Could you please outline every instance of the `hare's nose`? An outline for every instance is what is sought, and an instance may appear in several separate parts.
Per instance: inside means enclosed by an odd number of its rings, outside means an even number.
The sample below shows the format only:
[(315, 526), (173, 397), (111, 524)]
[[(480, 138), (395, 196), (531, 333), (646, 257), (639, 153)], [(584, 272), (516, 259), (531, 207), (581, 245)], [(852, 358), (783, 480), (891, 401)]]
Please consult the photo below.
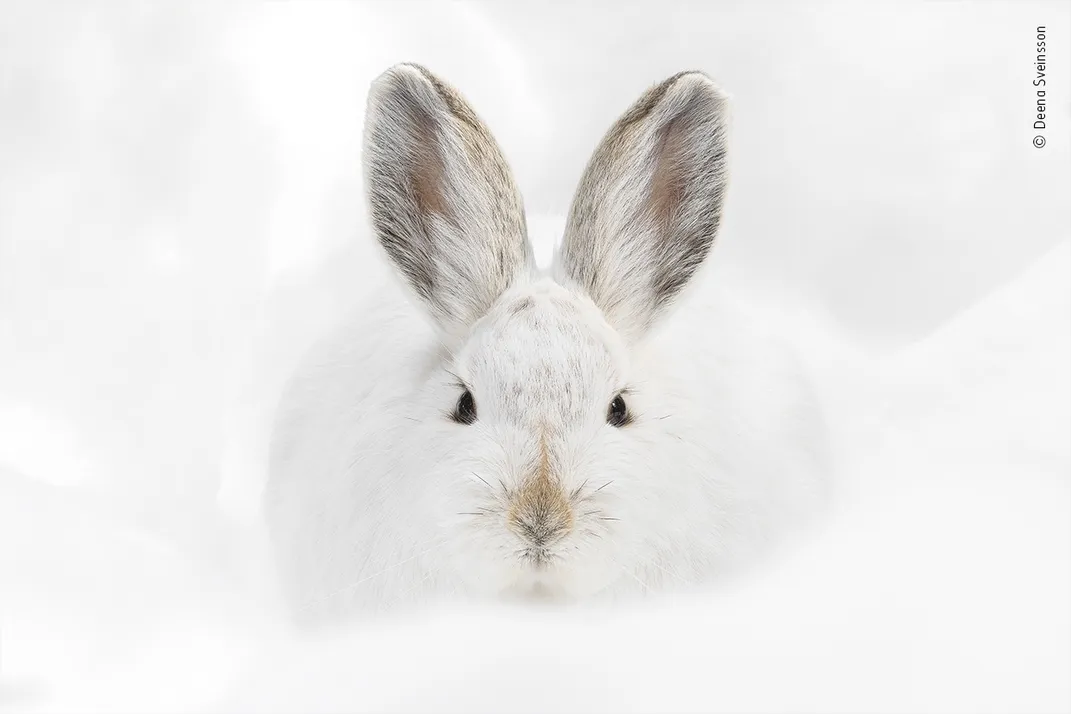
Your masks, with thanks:
[(545, 548), (559, 541), (572, 530), (574, 519), (571, 504), (560, 486), (551, 479), (542, 478), (530, 481), (516, 493), (508, 513), (507, 524), (512, 531), (534, 548)]
[(539, 462), (531, 475), (514, 494), (508, 511), (507, 522), (509, 529), (527, 543), (531, 548), (544, 549), (559, 541), (572, 530), (574, 522), (572, 505), (551, 465), (545, 441), (541, 445)]

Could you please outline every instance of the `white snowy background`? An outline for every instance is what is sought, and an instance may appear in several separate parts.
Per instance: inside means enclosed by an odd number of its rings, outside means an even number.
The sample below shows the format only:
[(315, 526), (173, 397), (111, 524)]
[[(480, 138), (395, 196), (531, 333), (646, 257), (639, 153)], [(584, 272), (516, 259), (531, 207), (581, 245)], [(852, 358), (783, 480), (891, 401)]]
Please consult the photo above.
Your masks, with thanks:
[[(1069, 86), (1071, 15), (1067, 3), (685, 3), (268, 3), (13, 2), (0, 5), (0, 710), (26, 712), (123, 711), (1068, 712), (1071, 705), (1071, 97)], [(433, 610), (301, 638), (275, 624), (259, 565), (255, 508), (265, 423), (282, 380), (303, 348), (339, 318), (376, 267), (360, 198), (359, 141), (365, 90), (378, 72), (403, 59), (422, 62), (463, 90), (494, 131), (513, 165), (545, 259), (584, 163), (602, 132), (646, 86), (683, 68), (706, 69), (734, 96), (733, 179), (716, 258), (731, 266), (807, 356), (831, 421), (837, 462), (837, 504), (820, 533), (731, 587), (602, 612)], [(1035, 35), (1038, 24), (1048, 27), (1048, 127), (1033, 130)]]

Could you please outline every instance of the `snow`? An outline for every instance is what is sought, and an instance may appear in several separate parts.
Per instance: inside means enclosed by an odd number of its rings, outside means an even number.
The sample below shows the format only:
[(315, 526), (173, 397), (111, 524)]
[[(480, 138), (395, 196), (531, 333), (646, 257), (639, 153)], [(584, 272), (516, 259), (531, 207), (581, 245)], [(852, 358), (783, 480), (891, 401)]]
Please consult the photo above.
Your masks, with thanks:
[[(1071, 707), (1071, 188), (1067, 77), (1053, 60), (1048, 146), (1032, 148), (1034, 27), (1047, 24), (1052, 57), (1067, 56), (1068, 7), (1054, 4), (709, 4), (624, 5), (610, 23), (597, 6), (353, 4), (6, 6), (0, 12), (0, 486), (0, 711), (130, 711), (620, 711), (1067, 712)], [(735, 97), (733, 179), (718, 256), (747, 284), (777, 330), (793, 336), (818, 382), (833, 433), (838, 478), (836, 507), (819, 532), (737, 582), (608, 610), (444, 606), (317, 633), (296, 633), (280, 623), (255, 524), (264, 432), (279, 387), (306, 344), (338, 320), (375, 268), (360, 203), (359, 138), (364, 88), (380, 70), (405, 58), (426, 63), (461, 88), (493, 128), (514, 165), (545, 261), (581, 167), (601, 131), (647, 84), (689, 65), (710, 70)]]

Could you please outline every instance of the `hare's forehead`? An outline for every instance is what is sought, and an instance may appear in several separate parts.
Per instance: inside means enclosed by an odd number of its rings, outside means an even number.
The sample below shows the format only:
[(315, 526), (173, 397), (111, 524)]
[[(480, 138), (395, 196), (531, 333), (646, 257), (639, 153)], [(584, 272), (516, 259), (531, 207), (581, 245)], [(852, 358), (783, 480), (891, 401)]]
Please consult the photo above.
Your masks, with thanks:
[(476, 326), (469, 347), (470, 368), (477, 379), (482, 378), (524, 391), (537, 387), (560, 385), (600, 387), (602, 382), (615, 379), (615, 364), (612, 340), (595, 315), (568, 293), (549, 290), (526, 292), (506, 297)]

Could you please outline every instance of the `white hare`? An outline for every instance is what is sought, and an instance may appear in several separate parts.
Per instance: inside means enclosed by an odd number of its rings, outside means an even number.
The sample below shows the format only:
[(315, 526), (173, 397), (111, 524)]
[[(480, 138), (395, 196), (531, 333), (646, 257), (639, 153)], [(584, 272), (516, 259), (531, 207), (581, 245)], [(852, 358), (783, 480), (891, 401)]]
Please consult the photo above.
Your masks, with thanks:
[(420, 65), (400, 64), (380, 75), (370, 90), (364, 138), (365, 177), (374, 232), (399, 277), (376, 287), (349, 326), (317, 348), (284, 393), (272, 440), (265, 514), (283, 584), (299, 611), (387, 605), (436, 597), (540, 593), (569, 599), (620, 594), (704, 581), (767, 541), (821, 495), (820, 425), (805, 384), (783, 349), (704, 291), (683, 290), (701, 278), (719, 226), (727, 179), (727, 98), (703, 72), (682, 72), (648, 90), (607, 132), (581, 179), (560, 249), (548, 274), (535, 268), (521, 199), (502, 154), (483, 123), (458, 93)]

